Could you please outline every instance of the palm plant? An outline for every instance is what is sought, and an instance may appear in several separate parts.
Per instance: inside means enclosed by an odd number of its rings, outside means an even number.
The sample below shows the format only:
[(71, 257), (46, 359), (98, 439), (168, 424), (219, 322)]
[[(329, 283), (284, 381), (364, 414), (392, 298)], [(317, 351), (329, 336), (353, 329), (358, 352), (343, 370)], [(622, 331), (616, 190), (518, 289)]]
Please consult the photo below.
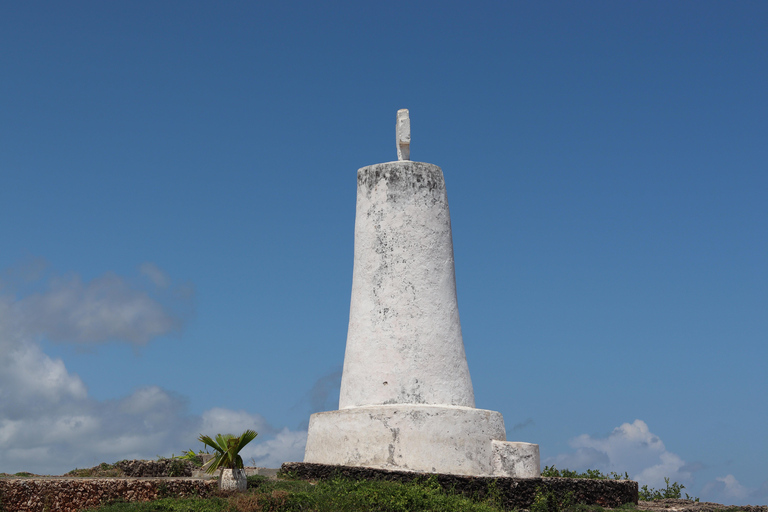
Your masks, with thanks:
[(241, 449), (254, 439), (258, 434), (254, 431), (249, 429), (237, 437), (231, 434), (218, 434), (214, 440), (210, 436), (204, 435), (200, 435), (199, 440), (206, 445), (212, 448), (215, 452), (213, 458), (204, 466), (206, 473), (213, 474), (220, 468), (222, 471), (220, 482), (220, 487), (225, 488), (225, 470), (230, 470), (231, 475), (236, 481), (243, 480), (238, 485), (244, 487), (245, 481), (245, 475), (242, 469), (244, 466), (243, 460), (239, 453)]

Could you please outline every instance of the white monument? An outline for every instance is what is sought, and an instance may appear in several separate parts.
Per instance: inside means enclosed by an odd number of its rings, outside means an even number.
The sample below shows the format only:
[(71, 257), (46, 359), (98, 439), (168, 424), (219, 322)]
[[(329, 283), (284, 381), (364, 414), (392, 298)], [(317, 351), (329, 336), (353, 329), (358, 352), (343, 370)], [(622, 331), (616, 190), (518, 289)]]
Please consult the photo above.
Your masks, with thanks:
[(540, 475), (539, 446), (533, 443), (507, 442), (503, 418), (499, 412), (477, 409), (463, 344), (457, 302), (451, 228), (445, 185), (441, 169), (431, 164), (410, 161), (410, 122), (408, 109), (397, 112), (396, 135), (398, 161), (373, 165), (358, 169), (353, 278), (349, 325), (338, 410), (311, 415), (304, 462), (400, 470), (484, 476), (535, 477)]

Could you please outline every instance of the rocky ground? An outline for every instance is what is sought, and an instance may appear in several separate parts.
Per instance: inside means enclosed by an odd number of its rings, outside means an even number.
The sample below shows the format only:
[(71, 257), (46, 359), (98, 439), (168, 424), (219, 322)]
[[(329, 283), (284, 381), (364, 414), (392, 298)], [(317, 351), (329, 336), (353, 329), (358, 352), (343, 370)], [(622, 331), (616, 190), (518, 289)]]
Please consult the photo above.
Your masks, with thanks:
[(768, 512), (768, 506), (728, 506), (720, 504), (708, 502), (695, 502), (690, 500), (678, 499), (664, 499), (652, 501), (639, 501), (637, 509), (653, 512), (721, 512), (727, 510), (742, 510), (748, 512)]

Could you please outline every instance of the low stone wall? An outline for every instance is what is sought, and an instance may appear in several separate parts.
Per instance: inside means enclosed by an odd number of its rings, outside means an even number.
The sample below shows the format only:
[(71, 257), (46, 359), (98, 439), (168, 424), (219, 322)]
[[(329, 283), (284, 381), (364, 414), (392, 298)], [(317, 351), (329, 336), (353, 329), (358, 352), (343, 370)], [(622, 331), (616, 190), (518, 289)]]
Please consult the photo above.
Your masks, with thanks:
[(214, 480), (207, 481), (188, 478), (155, 478), (149, 479), (127, 478), (1, 478), (0, 483), (0, 510), (7, 512), (74, 512), (116, 501), (146, 501), (173, 496), (208, 496), (216, 490), (218, 483)]
[[(503, 506), (506, 510), (519, 509), (528, 509), (533, 503), (537, 491), (550, 492), (561, 498), (571, 492), (573, 500), (577, 503), (614, 508), (626, 503), (638, 503), (638, 482), (626, 480), (608, 480), (561, 478), (518, 478), (496, 477), (477, 477), (442, 474), (434, 474), (438, 482), (443, 488), (471, 497), (483, 498), (492, 493), (499, 495)], [(357, 480), (365, 479), (403, 482), (422, 481), (434, 475), (430, 474), (377, 469), (371, 468), (304, 463), (284, 463), (281, 469), (283, 473), (292, 477), (310, 480), (321, 480), (339, 477)]]
[(191, 461), (182, 459), (162, 459), (157, 461), (147, 460), (126, 460), (120, 461), (115, 464), (127, 477), (191, 477), (194, 470), (199, 469)]

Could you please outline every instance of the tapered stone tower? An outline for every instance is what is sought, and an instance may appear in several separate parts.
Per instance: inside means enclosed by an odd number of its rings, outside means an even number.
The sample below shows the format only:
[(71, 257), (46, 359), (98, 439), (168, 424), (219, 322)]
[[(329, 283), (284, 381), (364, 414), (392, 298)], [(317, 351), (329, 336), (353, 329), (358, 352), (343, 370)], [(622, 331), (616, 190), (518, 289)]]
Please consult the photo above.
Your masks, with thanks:
[(539, 475), (539, 450), (536, 444), (507, 442), (502, 414), (494, 411), (476, 409), (472, 385), (463, 345), (457, 301), (451, 227), (445, 184), (441, 169), (435, 165), (410, 161), (410, 122), (407, 110), (399, 110), (396, 123), (398, 161), (373, 165), (358, 170), (353, 281), (349, 324), (338, 411), (315, 413), (310, 419), (305, 462), (467, 475), (534, 477)]

